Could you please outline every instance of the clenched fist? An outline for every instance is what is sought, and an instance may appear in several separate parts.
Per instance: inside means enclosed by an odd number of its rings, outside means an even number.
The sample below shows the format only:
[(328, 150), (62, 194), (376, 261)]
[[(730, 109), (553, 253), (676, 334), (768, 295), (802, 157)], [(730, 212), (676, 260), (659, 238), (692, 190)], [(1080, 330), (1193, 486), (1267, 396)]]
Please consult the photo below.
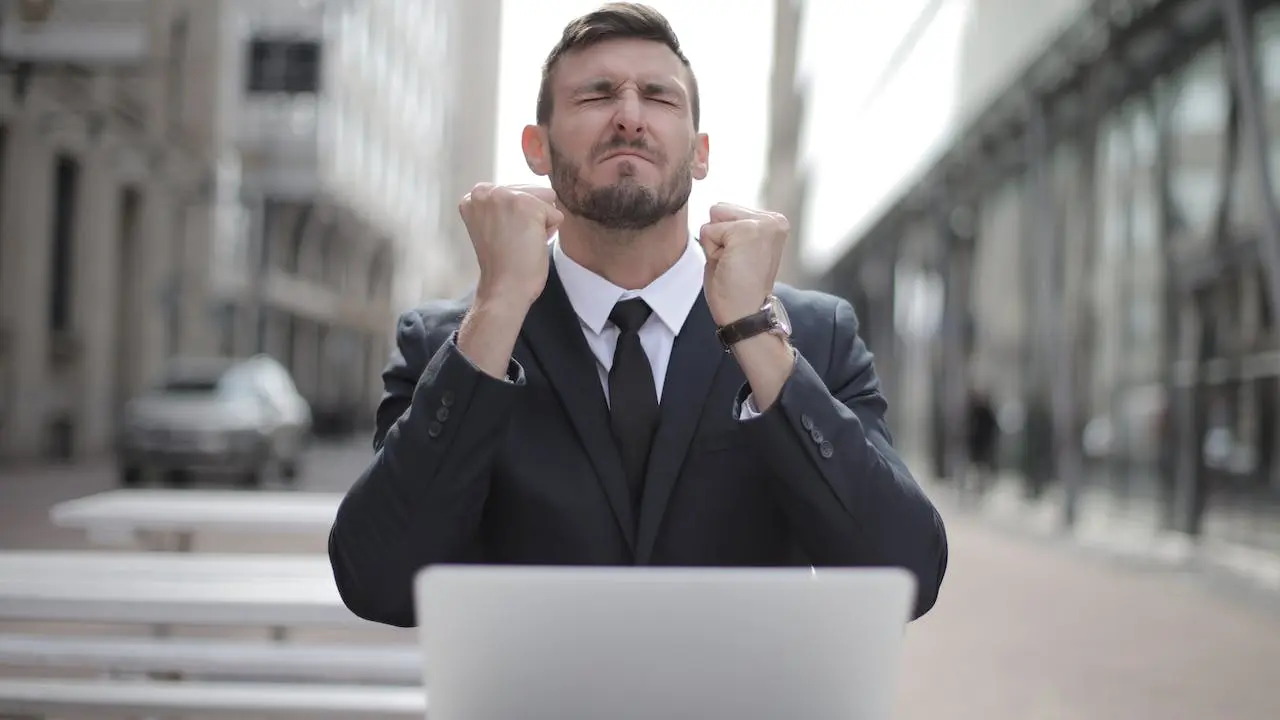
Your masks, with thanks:
[(782, 214), (755, 210), (726, 203), (718, 203), (710, 209), (710, 222), (702, 226), (699, 239), (707, 258), (704, 279), (704, 294), (716, 325), (726, 325), (759, 311), (767, 298), (771, 294), (789, 232), (789, 223)]
[(556, 197), (552, 189), (528, 185), (497, 186), (489, 183), (479, 183), (461, 200), (459, 210), (475, 250), (480, 272), (476, 294), (478, 299), (509, 301), (531, 305), (544, 289), (549, 269), (548, 239), (557, 231), (564, 218), (556, 206)]

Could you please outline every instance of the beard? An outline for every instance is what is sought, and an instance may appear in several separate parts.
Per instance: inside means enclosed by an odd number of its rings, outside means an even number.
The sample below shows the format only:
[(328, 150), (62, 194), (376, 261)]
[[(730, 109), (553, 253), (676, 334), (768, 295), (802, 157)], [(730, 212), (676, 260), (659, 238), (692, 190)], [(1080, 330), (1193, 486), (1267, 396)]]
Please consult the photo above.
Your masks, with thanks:
[[(564, 210), (609, 230), (641, 230), (675, 214), (686, 205), (691, 194), (694, 153), (692, 146), (687, 155), (656, 188), (645, 187), (637, 178), (634, 161), (622, 160), (619, 164), (619, 180), (606, 186), (591, 186), (583, 179), (580, 166), (559, 152), (555, 145), (550, 144), (551, 184)], [(665, 157), (653, 151), (642, 143), (628, 142), (620, 138), (615, 139), (593, 149), (589, 157), (596, 158), (616, 149), (629, 148), (646, 152), (660, 168), (665, 164)]]

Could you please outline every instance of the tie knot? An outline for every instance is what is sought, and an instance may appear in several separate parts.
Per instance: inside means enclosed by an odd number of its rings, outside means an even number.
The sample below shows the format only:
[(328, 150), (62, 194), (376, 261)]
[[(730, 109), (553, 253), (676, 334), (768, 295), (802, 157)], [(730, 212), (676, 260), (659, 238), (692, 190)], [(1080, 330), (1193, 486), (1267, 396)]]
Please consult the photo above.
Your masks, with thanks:
[(639, 328), (646, 322), (651, 313), (651, 309), (643, 299), (638, 297), (618, 302), (610, 313), (609, 319), (624, 333), (638, 332)]

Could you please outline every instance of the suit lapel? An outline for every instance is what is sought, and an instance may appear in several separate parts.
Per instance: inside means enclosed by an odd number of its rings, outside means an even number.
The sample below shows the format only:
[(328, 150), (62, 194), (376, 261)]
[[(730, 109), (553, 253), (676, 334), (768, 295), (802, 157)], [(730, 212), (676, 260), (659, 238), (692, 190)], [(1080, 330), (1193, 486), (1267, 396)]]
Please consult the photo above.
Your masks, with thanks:
[(629, 546), (635, 549), (635, 523), (621, 459), (610, 431), (608, 411), (595, 360), (583, 334), (579, 321), (552, 262), (545, 289), (528, 313), (522, 332), (529, 349), (564, 406), (579, 439), (590, 459)]
[(659, 425), (650, 455), (640, 513), (637, 542), (637, 563), (648, 564), (663, 516), (704, 406), (716, 379), (717, 372), (727, 357), (715, 334), (716, 328), (703, 295), (699, 294), (673, 346), (663, 389)]

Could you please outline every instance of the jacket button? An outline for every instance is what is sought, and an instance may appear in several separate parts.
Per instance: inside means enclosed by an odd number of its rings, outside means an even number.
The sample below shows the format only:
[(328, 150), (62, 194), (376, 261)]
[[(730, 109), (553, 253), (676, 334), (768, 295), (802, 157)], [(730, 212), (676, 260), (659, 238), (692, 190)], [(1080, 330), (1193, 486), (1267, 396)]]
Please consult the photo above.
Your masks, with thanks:
[(814, 429), (814, 423), (811, 417), (807, 415), (801, 415), (801, 424), (803, 428), (807, 431)]
[(822, 434), (819, 430), (815, 428), (810, 431), (810, 435), (813, 442), (817, 444), (821, 444), (824, 442), (824, 438)]
[(428, 433), (429, 437), (434, 438), (439, 437), (443, 429), (442, 425), (438, 422), (432, 422), (428, 429)]
[(442, 395), (440, 402), (445, 407), (452, 407), (455, 401), (455, 396), (453, 391), (446, 390)]
[(450, 413), (448, 407), (443, 406), (438, 408), (435, 414), (436, 419), (441, 422), (445, 422), (449, 417)]
[(833, 445), (828, 441), (823, 441), (819, 448), (819, 452), (824, 459), (830, 459), (834, 453)]

